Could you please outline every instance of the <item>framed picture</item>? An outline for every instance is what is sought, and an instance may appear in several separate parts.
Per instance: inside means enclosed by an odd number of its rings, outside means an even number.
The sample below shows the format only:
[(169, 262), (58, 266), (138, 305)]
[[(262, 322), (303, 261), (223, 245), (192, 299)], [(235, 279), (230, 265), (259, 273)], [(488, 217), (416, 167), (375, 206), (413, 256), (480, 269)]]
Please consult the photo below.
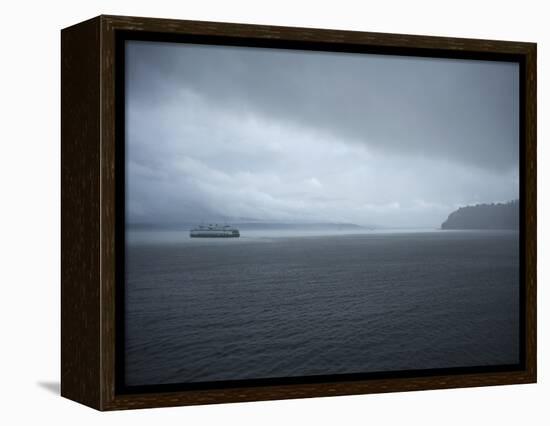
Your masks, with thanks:
[(110, 16), (101, 16), (62, 30), (62, 396), (104, 410), (524, 383), (536, 382), (536, 45), (532, 43), (463, 39)]

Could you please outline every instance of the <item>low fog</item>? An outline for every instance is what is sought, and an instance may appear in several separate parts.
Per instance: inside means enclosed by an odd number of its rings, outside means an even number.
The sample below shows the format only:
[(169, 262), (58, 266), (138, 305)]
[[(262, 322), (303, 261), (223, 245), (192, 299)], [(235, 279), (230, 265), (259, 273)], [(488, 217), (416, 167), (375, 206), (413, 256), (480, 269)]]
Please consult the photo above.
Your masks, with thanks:
[(454, 209), (465, 205), (506, 201), (518, 198), (519, 66), (512, 63), (261, 49), (131, 41), (126, 45), (126, 88), (127, 222), (133, 224), (172, 224), (208, 221), (325, 222), (387, 227), (438, 227)]

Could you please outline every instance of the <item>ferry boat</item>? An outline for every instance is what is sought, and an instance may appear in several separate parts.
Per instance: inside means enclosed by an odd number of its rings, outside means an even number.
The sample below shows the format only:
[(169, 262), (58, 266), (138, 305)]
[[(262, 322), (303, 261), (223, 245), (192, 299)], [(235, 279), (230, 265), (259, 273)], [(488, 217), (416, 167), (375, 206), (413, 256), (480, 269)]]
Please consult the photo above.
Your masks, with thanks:
[(190, 238), (236, 238), (240, 237), (240, 233), (238, 229), (235, 228), (228, 225), (208, 224), (210, 225), (201, 225), (190, 230)]

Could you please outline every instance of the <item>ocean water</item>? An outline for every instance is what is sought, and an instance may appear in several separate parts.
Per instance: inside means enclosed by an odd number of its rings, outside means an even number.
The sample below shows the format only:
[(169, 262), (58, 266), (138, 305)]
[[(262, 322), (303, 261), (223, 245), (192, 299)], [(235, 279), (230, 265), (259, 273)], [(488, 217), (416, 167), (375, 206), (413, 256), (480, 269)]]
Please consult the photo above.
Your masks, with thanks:
[(309, 232), (243, 232), (240, 239), (190, 239), (187, 232), (159, 232), (135, 231), (127, 234), (126, 263), (126, 311), (125, 372), (127, 385), (160, 384), (436, 368), (512, 364), (519, 362), (519, 233), (508, 231), (421, 231), (367, 232), (356, 234)]

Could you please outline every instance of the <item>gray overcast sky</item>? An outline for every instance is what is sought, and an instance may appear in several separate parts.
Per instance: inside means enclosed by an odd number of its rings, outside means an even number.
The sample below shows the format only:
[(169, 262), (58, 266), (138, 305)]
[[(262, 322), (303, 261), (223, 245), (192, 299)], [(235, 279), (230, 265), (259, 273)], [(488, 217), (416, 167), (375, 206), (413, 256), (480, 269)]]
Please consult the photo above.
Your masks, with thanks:
[(127, 42), (126, 71), (127, 220), (131, 223), (169, 223), (221, 220), (243, 221), (251, 219), (270, 221), (346, 222), (401, 227), (436, 227), (458, 206), (483, 202), (497, 202), (519, 198), (519, 66), (512, 63), (228, 47), (133, 41)]

